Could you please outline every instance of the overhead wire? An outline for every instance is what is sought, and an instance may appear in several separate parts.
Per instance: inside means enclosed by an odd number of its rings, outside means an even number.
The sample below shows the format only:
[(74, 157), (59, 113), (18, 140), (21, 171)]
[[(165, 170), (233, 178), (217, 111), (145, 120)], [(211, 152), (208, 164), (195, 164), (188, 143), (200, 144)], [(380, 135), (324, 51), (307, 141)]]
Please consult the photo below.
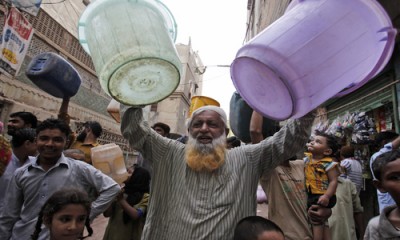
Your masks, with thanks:
[(50, 5), (62, 3), (66, 1), (67, 0), (61, 0), (57, 2), (51, 2), (47, 3), (43, 2), (40, 4), (49, 5)]
[[(72, 1), (68, 1), (68, 3), (69, 3), (71, 7), (74, 11), (77, 17), (79, 18), (81, 14), (80, 14), (74, 6), (74, 4), (72, 4)], [(65, 7), (68, 9), (66, 5), (66, 3), (64, 3)]]
[[(63, 3), (64, 7), (68, 13), (68, 14), (70, 17), (71, 19), (72, 14), (71, 14), (68, 6), (67, 3), (69, 3), (70, 7), (72, 8), (75, 13), (77, 17), (78, 20), (80, 16), (72, 4), (71, 1), (67, 1), (69, 2), (66, 2)], [(60, 9), (56, 10), (58, 12), (59, 10)], [(72, 27), (74, 27), (73, 25)]]

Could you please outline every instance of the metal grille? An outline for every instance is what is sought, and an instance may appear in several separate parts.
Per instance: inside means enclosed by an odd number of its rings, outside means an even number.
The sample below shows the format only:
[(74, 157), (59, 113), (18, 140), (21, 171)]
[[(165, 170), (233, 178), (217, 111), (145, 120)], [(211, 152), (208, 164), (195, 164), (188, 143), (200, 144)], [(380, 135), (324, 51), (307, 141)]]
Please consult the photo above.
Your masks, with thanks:
[(89, 89), (92, 89), (90, 90), (97, 93), (101, 93), (103, 92), (101, 88), (100, 84), (96, 76), (88, 72), (83, 68), (77, 64), (73, 63), (75, 62), (70, 62), (75, 68), (79, 73), (81, 77), (83, 86)]
[(58, 53), (58, 51), (39, 38), (37, 36), (33, 35), (30, 45), (28, 49), (27, 54), (28, 56), (33, 57), (37, 55), (38, 54), (45, 52), (51, 52)]
[(24, 12), (23, 14), (33, 26), (36, 32), (38, 32), (42, 34), (48, 38), (57, 45), (61, 47), (66, 51), (77, 59), (83, 64), (90, 68), (90, 69), (94, 70), (94, 66), (90, 56), (84, 51), (79, 42), (75, 37), (66, 30), (46, 13), (42, 10), (41, 9), (36, 17), (34, 17)]
[[(126, 139), (125, 139), (120, 135), (118, 135), (106, 130), (107, 129), (103, 129), (103, 131), (99, 139), (98, 140), (100, 144), (103, 144), (114, 143), (120, 146), (123, 152), (126, 153), (131, 153), (136, 152), (128, 146), (130, 145), (128, 144)], [(81, 123), (76, 123), (76, 128), (78, 128), (74, 131), (77, 133), (80, 133), (83, 129), (83, 122), (79, 122)]]

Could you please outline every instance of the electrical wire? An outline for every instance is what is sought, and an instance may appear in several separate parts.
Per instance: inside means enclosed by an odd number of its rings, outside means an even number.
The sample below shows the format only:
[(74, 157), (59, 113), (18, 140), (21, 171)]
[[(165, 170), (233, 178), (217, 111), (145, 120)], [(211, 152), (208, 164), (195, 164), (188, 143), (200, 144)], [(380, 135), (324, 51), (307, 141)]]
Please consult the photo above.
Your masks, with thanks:
[(48, 5), (50, 5), (62, 3), (66, 1), (67, 0), (63, 0), (56, 2), (52, 2), (46, 3), (42, 2), (41, 4)]
[[(77, 17), (79, 18), (81, 14), (79, 14), (77, 10), (72, 3), (72, 1), (68, 1), (68, 3), (69, 3), (71, 7), (74, 11)], [(68, 12), (69, 13), (68, 8), (65, 2), (64, 5)], [(71, 15), (71, 14), (68, 15), (72, 16)]]

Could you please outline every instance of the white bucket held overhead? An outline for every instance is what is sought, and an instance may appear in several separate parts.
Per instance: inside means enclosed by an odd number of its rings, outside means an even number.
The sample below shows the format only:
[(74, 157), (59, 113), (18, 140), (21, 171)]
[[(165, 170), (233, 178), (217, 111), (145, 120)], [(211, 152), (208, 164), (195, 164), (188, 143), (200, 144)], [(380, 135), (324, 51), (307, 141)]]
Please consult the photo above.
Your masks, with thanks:
[(128, 105), (146, 105), (157, 102), (165, 98), (175, 91), (180, 81), (181, 65), (174, 43), (176, 36), (176, 25), (172, 15), (166, 6), (157, 0), (96, 0), (86, 8), (79, 20), (79, 41), (83, 47), (91, 56), (103, 90), (118, 101)]

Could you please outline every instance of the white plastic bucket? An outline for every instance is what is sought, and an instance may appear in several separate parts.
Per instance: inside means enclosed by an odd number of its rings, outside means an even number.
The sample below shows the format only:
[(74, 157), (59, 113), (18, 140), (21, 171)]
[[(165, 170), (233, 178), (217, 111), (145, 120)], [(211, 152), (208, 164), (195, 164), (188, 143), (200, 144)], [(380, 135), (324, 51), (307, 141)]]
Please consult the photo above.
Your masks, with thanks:
[(83, 47), (91, 56), (103, 90), (118, 101), (128, 105), (147, 105), (162, 100), (174, 92), (180, 81), (181, 63), (174, 45), (176, 34), (176, 25), (172, 15), (166, 6), (157, 0), (96, 0), (88, 6), (79, 19), (79, 41)]

